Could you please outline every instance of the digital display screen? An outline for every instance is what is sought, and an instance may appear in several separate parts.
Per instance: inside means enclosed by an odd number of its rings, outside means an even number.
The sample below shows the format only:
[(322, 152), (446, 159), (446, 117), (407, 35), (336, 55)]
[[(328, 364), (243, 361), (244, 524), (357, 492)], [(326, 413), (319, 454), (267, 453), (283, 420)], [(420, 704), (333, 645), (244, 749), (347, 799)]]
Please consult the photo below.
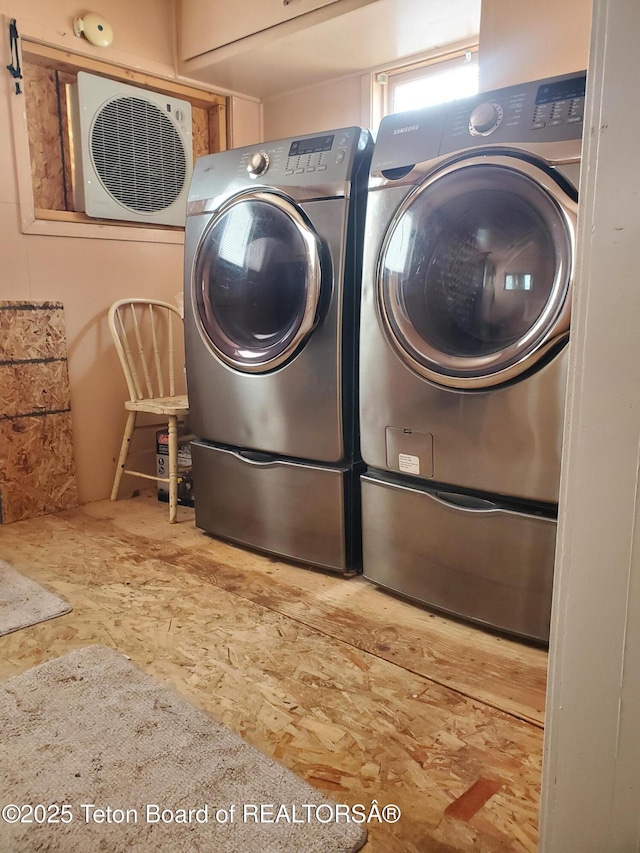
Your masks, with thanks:
[(549, 84), (541, 85), (538, 90), (535, 103), (536, 105), (582, 97), (585, 95), (586, 81), (586, 76), (582, 76)]
[(289, 157), (321, 152), (331, 150), (335, 136), (331, 135), (328, 136), (321, 136), (302, 140), (294, 141), (291, 145), (289, 152)]

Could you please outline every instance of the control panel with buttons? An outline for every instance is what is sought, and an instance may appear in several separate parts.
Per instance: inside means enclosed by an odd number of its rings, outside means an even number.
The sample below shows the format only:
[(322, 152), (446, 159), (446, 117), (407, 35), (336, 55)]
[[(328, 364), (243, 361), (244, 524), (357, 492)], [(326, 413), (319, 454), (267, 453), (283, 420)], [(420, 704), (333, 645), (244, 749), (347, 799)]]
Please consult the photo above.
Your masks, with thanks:
[(531, 126), (534, 129), (539, 130), (545, 127), (556, 127), (565, 124), (582, 123), (584, 118), (584, 96), (566, 99), (536, 105)]
[[(559, 150), (562, 157), (579, 156), (584, 120), (586, 72), (580, 72), (524, 83), (450, 102), (386, 116), (380, 124), (371, 165), (372, 176), (393, 174), (392, 180), (399, 180), (410, 174), (417, 164), (426, 164), (439, 156), (479, 149), (485, 146), (524, 147), (550, 143), (572, 143)], [(558, 156), (557, 148), (540, 151), (543, 155)]]
[(319, 136), (308, 136), (270, 145), (266, 143), (253, 150), (247, 149), (241, 156), (238, 171), (256, 180), (268, 173), (268, 183), (274, 183), (284, 179), (285, 184), (303, 184), (328, 180), (335, 181), (345, 181), (354, 155), (360, 140), (360, 128), (348, 128)]
[(586, 76), (584, 72), (574, 75), (570, 75), (510, 87), (473, 98), (453, 102), (445, 118), (440, 153), (476, 146), (485, 141), (492, 144), (534, 142), (550, 142), (581, 138), (584, 109)]
[(215, 208), (221, 197), (270, 188), (288, 195), (297, 202), (333, 198), (349, 198), (354, 180), (365, 181), (364, 164), (368, 167), (373, 144), (370, 132), (357, 125), (328, 131), (321, 134), (308, 134), (285, 139), (260, 142), (204, 156), (197, 160), (190, 189), (188, 215), (195, 215)]

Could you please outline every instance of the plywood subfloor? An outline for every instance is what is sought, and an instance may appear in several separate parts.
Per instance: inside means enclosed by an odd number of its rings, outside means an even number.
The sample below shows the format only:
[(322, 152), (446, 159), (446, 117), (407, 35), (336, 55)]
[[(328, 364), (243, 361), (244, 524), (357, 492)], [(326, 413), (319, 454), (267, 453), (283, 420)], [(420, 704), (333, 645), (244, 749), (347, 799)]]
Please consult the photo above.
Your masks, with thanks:
[(0, 557), (69, 600), (75, 608), (71, 614), (0, 639), (0, 679), (73, 649), (98, 642), (120, 650), (147, 671), (341, 803), (398, 804), (403, 814), (396, 824), (371, 823), (367, 853), (438, 853), (448, 851), (532, 851), (536, 850), (546, 653), (439, 617), (379, 591), (360, 578), (345, 579), (285, 563), (217, 541), (193, 527), (193, 510), (179, 508), (179, 525), (168, 525), (165, 505), (147, 496), (115, 503), (105, 502), (0, 527)]

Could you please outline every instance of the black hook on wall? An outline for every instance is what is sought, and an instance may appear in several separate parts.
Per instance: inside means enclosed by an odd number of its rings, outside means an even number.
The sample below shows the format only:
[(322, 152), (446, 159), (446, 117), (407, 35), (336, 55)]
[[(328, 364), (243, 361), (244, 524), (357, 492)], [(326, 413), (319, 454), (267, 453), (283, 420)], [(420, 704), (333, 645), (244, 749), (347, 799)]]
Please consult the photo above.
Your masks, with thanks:
[(10, 55), (12, 60), (11, 64), (6, 66), (7, 69), (15, 80), (15, 94), (18, 95), (22, 92), (19, 81), (22, 77), (19, 54), (18, 42), (19, 36), (15, 19), (11, 19), (9, 25), (9, 35)]

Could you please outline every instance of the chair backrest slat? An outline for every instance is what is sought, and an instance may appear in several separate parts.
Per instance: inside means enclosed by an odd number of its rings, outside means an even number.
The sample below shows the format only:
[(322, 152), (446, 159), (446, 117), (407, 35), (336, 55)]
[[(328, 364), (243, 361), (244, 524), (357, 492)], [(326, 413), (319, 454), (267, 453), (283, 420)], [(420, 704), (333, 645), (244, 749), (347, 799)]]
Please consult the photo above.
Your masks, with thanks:
[(141, 399), (143, 395), (134, 357), (132, 353), (126, 328), (126, 307), (123, 306), (116, 311), (114, 318), (117, 324), (117, 340), (120, 346), (118, 350), (132, 400)]
[[(156, 314), (154, 314), (154, 306), (149, 303), (148, 308), (152, 339), (153, 352), (156, 375), (157, 385), (160, 397), (165, 397), (164, 382), (160, 353), (158, 343), (158, 338), (156, 324)], [(171, 328), (171, 322), (168, 327)]]
[(178, 306), (156, 300), (140, 299), (128, 299), (115, 302), (108, 311), (109, 326), (125, 376), (131, 400), (139, 400), (176, 395), (175, 349), (176, 339), (174, 324), (183, 321)]
[(142, 398), (146, 397), (150, 398), (155, 396), (153, 387), (148, 367), (137, 314), (136, 310), (136, 306), (131, 304), (131, 317), (137, 348), (138, 361), (144, 377), (147, 393), (142, 395)]
[(175, 396), (175, 371), (174, 366), (175, 362), (174, 347), (174, 332), (173, 323), (169, 322), (168, 339), (168, 350), (169, 360), (168, 364), (169, 384), (169, 392), (171, 396)]

